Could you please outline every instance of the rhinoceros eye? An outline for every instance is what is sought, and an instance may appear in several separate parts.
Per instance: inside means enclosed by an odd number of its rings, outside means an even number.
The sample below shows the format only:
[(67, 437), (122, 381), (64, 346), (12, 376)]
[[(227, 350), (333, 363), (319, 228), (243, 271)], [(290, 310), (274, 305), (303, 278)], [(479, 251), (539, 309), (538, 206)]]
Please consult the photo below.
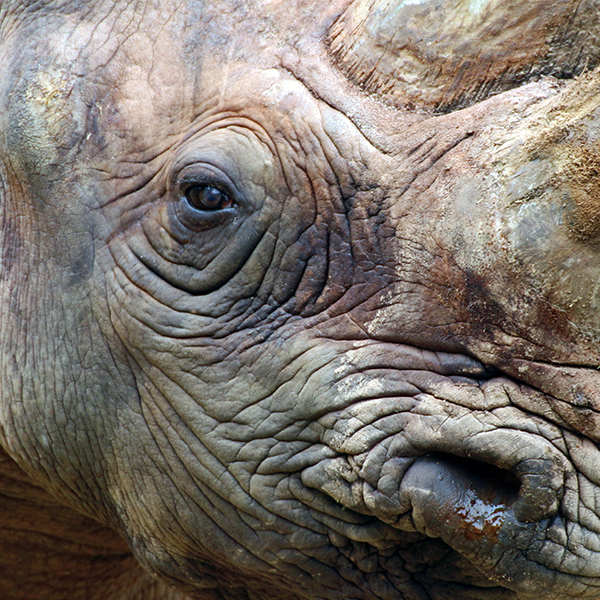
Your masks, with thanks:
[(233, 200), (229, 195), (216, 187), (205, 184), (200, 185), (192, 185), (187, 188), (184, 193), (186, 199), (190, 206), (200, 211), (208, 211), (210, 212), (222, 210), (233, 206)]

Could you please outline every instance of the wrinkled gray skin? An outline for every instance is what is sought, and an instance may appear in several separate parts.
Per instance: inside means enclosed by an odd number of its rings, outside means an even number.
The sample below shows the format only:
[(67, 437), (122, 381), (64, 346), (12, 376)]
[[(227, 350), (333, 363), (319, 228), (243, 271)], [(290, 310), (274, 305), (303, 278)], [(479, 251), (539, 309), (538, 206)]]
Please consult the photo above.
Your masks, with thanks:
[[(139, 2), (3, 1), (0, 5), (0, 444), (30, 480), (69, 508), (120, 533), (145, 571), (196, 598), (259, 599), (540, 599), (600, 598), (600, 345), (598, 208), (593, 204), (599, 172), (592, 167), (600, 134), (600, 76), (592, 73), (571, 81), (540, 78), (445, 115), (388, 105), (351, 83), (329, 57), (324, 35), (348, 2)], [(189, 204), (192, 187), (217, 186), (232, 203), (211, 211)]]

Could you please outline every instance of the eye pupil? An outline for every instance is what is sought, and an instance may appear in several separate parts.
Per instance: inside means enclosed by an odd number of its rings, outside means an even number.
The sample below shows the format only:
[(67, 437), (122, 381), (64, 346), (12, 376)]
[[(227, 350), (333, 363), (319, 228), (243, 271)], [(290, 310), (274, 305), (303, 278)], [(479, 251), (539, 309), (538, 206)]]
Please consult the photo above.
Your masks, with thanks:
[(215, 211), (224, 209), (230, 207), (233, 203), (229, 196), (214, 186), (206, 185), (195, 185), (188, 188), (185, 193), (186, 199), (191, 206), (198, 210), (209, 211)]

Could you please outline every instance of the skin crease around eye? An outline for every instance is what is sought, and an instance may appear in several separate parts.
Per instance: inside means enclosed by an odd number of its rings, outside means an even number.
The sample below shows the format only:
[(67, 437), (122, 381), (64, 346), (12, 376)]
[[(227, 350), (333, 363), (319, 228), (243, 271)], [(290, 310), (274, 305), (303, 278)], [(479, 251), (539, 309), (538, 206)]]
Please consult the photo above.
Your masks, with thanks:
[(195, 185), (189, 187), (185, 192), (185, 197), (188, 203), (194, 208), (198, 210), (209, 211), (216, 211), (231, 207), (233, 203), (232, 199), (226, 194), (214, 186), (206, 185)]

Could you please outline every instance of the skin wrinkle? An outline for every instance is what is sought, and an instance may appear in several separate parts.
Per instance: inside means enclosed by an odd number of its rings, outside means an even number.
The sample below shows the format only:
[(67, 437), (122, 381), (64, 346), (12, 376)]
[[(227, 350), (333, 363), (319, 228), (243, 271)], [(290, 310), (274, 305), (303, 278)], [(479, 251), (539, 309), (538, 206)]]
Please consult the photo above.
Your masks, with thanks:
[[(186, 502), (192, 502), (196, 506), (202, 509), (202, 505), (198, 505), (197, 501), (192, 498), (186, 491), (185, 488), (178, 488), (184, 493), (186, 498)], [(173, 452), (177, 453), (176, 449), (169, 440), (168, 436), (164, 435), (162, 437), (172, 450)], [(158, 404), (153, 404), (153, 406), (156, 406), (161, 413), (165, 418), (166, 422), (170, 423), (170, 419), (166, 419), (166, 414), (162, 410)], [(155, 439), (157, 448), (160, 449), (162, 445)], [(210, 504), (212, 509), (217, 510), (217, 508), (214, 504)], [(196, 482), (193, 487), (198, 491), (198, 485)], [(205, 502), (209, 502), (209, 499), (204, 495)], [(190, 479), (194, 479), (193, 478), (192, 474), (188, 472)], [(164, 464), (168, 465), (169, 463), (166, 459)], [(225, 535), (227, 535), (225, 530), (222, 530)], [(175, 481), (176, 477), (172, 477), (173, 481)], [(177, 521), (176, 517), (172, 521)], [(177, 479), (180, 479), (178, 473)], [(149, 429), (153, 432), (153, 428)], [(164, 508), (168, 510), (168, 506)], [(158, 431), (161, 431), (160, 427)], [(152, 411), (149, 412), (152, 414)], [(180, 462), (183, 464), (183, 461)]]
[[(187, 492), (183, 489), (179, 488), (185, 494), (189, 501), (193, 502), (196, 506), (197, 505), (197, 501), (187, 494)], [(213, 503), (211, 503), (211, 514), (214, 514), (215, 512), (219, 513), (220, 512), (217, 506)], [(189, 476), (196, 480), (195, 481), (194, 486), (197, 491), (199, 491), (198, 488), (198, 480), (194, 478), (192, 474), (190, 472)], [(209, 497), (205, 495), (203, 496), (207, 502), (210, 502)], [(223, 534), (229, 537), (225, 530), (222, 529)], [(218, 476), (216, 480), (220, 480), (220, 476)], [(170, 444), (172, 449), (175, 450), (175, 448)], [(202, 504), (198, 507), (203, 508)], [(164, 438), (166, 439), (168, 443), (168, 437)], [(224, 518), (226, 518), (226, 515), (223, 515)], [(179, 519), (174, 519), (175, 522)], [(226, 498), (222, 498), (222, 499), (227, 500)], [(210, 487), (206, 489), (210, 490)], [(214, 496), (214, 492), (212, 492), (213, 494)], [(235, 540), (231, 540), (232, 542)], [(167, 421), (170, 422), (170, 420)], [(183, 460), (182, 463), (183, 465)]]
[[(369, 426), (380, 427), (377, 425), (377, 421), (370, 421), (366, 422), (362, 421), (364, 426)], [(537, 432), (527, 425), (529, 424), (525, 424), (523, 425), (528, 428), (520, 430), (534, 434)], [(519, 424), (518, 418), (515, 419), (515, 424), (511, 425), (511, 429), (516, 428)], [(444, 426), (444, 421), (438, 425), (438, 431)], [(483, 416), (488, 414), (493, 415), (493, 412), (489, 413), (486, 411), (481, 413)], [(492, 431), (495, 431), (503, 427), (494, 426)], [(387, 416), (382, 416), (377, 420), (384, 420)], [(555, 447), (563, 452), (566, 450), (564, 448)], [(544, 437), (550, 441), (553, 440), (546, 435)], [(380, 431), (387, 433), (384, 428)], [(542, 435), (538, 430), (537, 434)], [(360, 430), (357, 430), (353, 433), (356, 433)], [(395, 413), (391, 413), (392, 417)], [(451, 417), (447, 417), (447, 421), (448, 419)]]
[[(213, 471), (213, 475), (216, 481), (223, 483), (223, 477), (225, 473), (228, 469), (228, 467), (222, 464), (222, 470), (218, 473)], [(186, 427), (186, 420), (179, 413), (178, 417), (180, 420), (180, 425)], [(196, 458), (202, 461), (201, 456), (196, 454)], [(231, 502), (231, 498), (224, 497), (222, 498)], [(172, 419), (168, 419), (167, 422), (172, 423)], [(189, 449), (193, 448), (193, 446), (187, 446)], [(230, 481), (235, 482), (235, 478)], [(233, 459), (235, 462), (235, 457)], [(173, 410), (175, 410), (173, 406)], [(201, 479), (198, 480), (201, 481)]]
[(317, 87), (313, 85), (312, 78), (305, 72), (293, 67), (289, 64), (282, 61), (279, 66), (282, 70), (287, 72), (296, 80), (303, 84), (313, 97), (326, 105), (336, 113), (342, 114), (349, 119), (354, 127), (361, 135), (368, 146), (373, 146), (384, 155), (389, 152), (374, 140), (369, 138), (365, 133), (355, 118), (354, 120), (351, 112), (343, 110), (338, 104), (343, 96), (339, 96), (333, 100), (326, 99), (318, 92)]

